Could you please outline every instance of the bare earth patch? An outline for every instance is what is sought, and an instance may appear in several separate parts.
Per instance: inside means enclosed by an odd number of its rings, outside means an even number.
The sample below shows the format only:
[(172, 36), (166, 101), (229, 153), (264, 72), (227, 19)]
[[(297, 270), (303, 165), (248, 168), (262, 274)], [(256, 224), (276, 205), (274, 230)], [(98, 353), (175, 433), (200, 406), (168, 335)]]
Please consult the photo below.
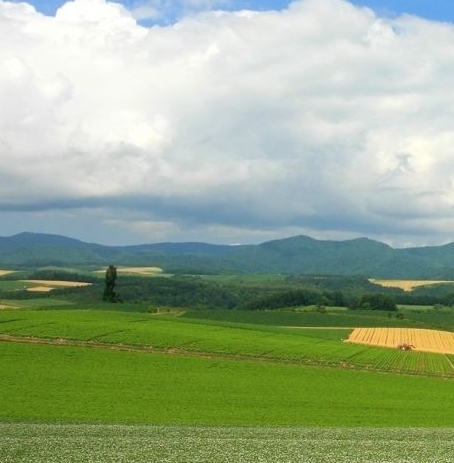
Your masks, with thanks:
[(454, 281), (444, 280), (395, 280), (373, 279), (369, 279), (370, 282), (385, 287), (399, 288), (405, 291), (409, 292), (417, 287), (422, 286), (427, 286), (431, 285), (438, 284), (454, 283)]
[(454, 333), (450, 332), (424, 329), (402, 328), (355, 328), (352, 332), (346, 342), (378, 346), (398, 348), (399, 345), (407, 344), (411, 346), (413, 350), (419, 351), (448, 354), (454, 354)]
[[(39, 292), (47, 292), (53, 289), (61, 287), (75, 287), (88, 286), (92, 284), (90, 283), (82, 282), (66, 281), (42, 280), (21, 280), (24, 284), (24, 285), (28, 291)], [(33, 286), (28, 287), (27, 284), (31, 284)]]

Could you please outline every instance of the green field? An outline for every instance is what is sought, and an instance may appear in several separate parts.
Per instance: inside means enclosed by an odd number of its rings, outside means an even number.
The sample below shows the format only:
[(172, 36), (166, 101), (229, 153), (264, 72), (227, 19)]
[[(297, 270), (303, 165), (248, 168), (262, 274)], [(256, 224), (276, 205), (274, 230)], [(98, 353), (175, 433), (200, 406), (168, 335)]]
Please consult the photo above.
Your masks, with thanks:
[(313, 306), (290, 310), (273, 310), (247, 311), (225, 310), (198, 310), (188, 311), (182, 318), (210, 320), (218, 321), (279, 326), (324, 327), (405, 327), (454, 330), (454, 309), (448, 309), (436, 311), (431, 307), (430, 311), (427, 307), (414, 309), (407, 305), (394, 314), (388, 311), (370, 310), (350, 310), (343, 308), (327, 308), (325, 313), (319, 313)]
[(454, 421), (454, 408), (446, 405), (454, 402), (453, 380), (340, 369), (248, 360), (234, 360), (140, 352), (132, 352), (110, 349), (42, 345), (2, 342), (0, 346), (1, 385), (0, 392), (0, 419), (19, 421), (181, 424), (220, 425), (315, 426), (450, 426)]
[(113, 346), (121, 344), (123, 348), (150, 349), (160, 352), (176, 352), (182, 354), (214, 355), (229, 358), (264, 360), (285, 363), (337, 366), (344, 368), (366, 369), (415, 374), (452, 377), (454, 373), (454, 356), (420, 352), (404, 352), (394, 349), (358, 345), (342, 342), (348, 335), (351, 329), (316, 329), (269, 326), (195, 319), (168, 318), (151, 314), (86, 310), (44, 310), (6, 311), (0, 312), (0, 333), (17, 337), (35, 337), (47, 340), (65, 340), (72, 344)]
[(452, 443), (454, 436), (454, 356), (354, 345), (343, 342), (353, 326), (379, 326), (387, 321), (398, 326), (425, 327), (449, 324), (452, 313), (406, 309), (403, 321), (381, 312), (334, 310), (324, 314), (311, 311), (242, 312), (236, 311), (188, 311), (182, 315), (131, 312), (133, 305), (117, 305), (114, 310), (84, 310), (67, 308), (56, 298), (45, 311), (34, 301), (25, 309), (0, 310), (0, 461), (7, 463), (231, 463), (348, 463), (452, 463)]

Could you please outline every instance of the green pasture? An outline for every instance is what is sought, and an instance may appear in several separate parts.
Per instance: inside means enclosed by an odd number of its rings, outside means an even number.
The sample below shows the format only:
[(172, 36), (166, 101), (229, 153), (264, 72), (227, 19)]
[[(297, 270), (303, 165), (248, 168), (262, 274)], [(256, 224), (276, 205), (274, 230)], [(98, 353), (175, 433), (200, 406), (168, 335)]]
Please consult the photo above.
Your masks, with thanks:
[(119, 345), (162, 352), (176, 351), (182, 354), (212, 355), (226, 358), (249, 359), (287, 363), (336, 366), (349, 368), (388, 371), (393, 372), (452, 377), (454, 373), (454, 356), (414, 351), (404, 352), (394, 349), (351, 344), (341, 341), (349, 336), (350, 329), (317, 329), (244, 324), (198, 320), (192, 320), (142, 313), (90, 310), (61, 310), (8, 310), (0, 312), (0, 333), (17, 337), (25, 336), (42, 338), (48, 340), (61, 339), (85, 345)]
[[(28, 285), (22, 281), (16, 280), (1, 280), (0, 278), (0, 291), (11, 291), (22, 290)], [(27, 284), (31, 287), (33, 285), (31, 284)]]
[(210, 358), (80, 347), (37, 345), (22, 343), (0, 342), (0, 421), (112, 423), (148, 423), (161, 424), (298, 426), (449, 427), (454, 423), (454, 407), (449, 406), (454, 400), (454, 381), (446, 379), (381, 373), (247, 360), (233, 360), (214, 357)]
[(391, 463), (452, 463), (452, 444), (454, 437), (454, 429), (412, 428), (306, 428), (199, 426), (173, 426), (153, 425), (147, 426), (113, 425), (0, 423), (0, 451), (3, 463), (79, 463), (83, 462), (98, 463), (257, 463)]
[(438, 310), (412, 310), (407, 307), (396, 312), (373, 310), (349, 310), (342, 308), (326, 308), (326, 313), (320, 313), (315, 307), (298, 309), (261, 310), (251, 311), (225, 310), (189, 310), (182, 317), (188, 319), (196, 320), (196, 319), (216, 321), (279, 326), (322, 327), (403, 327), (437, 329), (454, 331), (454, 309)]

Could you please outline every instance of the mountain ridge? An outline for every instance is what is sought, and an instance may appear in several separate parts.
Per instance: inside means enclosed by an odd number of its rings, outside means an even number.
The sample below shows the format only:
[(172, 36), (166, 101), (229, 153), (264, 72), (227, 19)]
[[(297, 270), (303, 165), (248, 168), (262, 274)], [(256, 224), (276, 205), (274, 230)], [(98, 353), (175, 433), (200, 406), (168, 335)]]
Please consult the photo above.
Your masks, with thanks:
[(33, 267), (50, 265), (99, 266), (112, 263), (116, 265), (151, 265), (163, 267), (167, 271), (193, 273), (211, 273), (218, 272), (360, 275), (391, 278), (432, 278), (454, 279), (454, 243), (416, 248), (393, 248), (387, 244), (364, 237), (340, 241), (330, 240), (319, 240), (306, 235), (300, 235), (268, 241), (254, 245), (222, 245), (199, 242), (167, 242), (132, 245), (112, 246), (87, 242), (61, 235), (29, 232), (23, 232), (9, 237), (0, 237), (0, 267)]

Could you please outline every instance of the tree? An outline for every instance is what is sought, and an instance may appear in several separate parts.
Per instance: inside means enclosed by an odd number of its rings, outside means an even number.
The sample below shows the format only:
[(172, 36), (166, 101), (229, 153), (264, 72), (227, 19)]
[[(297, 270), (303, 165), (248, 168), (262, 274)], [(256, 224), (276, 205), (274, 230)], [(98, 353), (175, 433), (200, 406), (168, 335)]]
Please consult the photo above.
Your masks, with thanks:
[(118, 294), (114, 290), (116, 282), (117, 274), (116, 266), (110, 265), (106, 271), (105, 282), (105, 288), (103, 294), (103, 300), (110, 302), (116, 302), (121, 301)]
[(396, 303), (394, 298), (388, 295), (382, 294), (367, 294), (362, 296), (359, 306), (364, 309), (397, 311)]

